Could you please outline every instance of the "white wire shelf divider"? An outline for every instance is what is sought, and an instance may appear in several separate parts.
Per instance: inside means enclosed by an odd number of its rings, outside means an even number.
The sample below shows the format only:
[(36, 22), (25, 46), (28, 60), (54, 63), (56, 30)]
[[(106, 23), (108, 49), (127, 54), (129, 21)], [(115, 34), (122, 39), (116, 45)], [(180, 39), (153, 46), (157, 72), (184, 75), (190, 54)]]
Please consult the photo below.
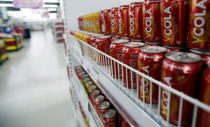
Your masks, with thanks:
[[(193, 107), (192, 112), (192, 118), (191, 127), (195, 127), (196, 125), (198, 110), (198, 108), (210, 113), (210, 106), (203, 103), (198, 100), (187, 95), (162, 83), (162, 82), (156, 80), (121, 62), (115, 59), (103, 52), (78, 39), (73, 36), (70, 36), (80, 44), (82, 52), (82, 56), (78, 56), (78, 53), (75, 57), (84, 67), (87, 62), (86, 68), (89, 73), (96, 73), (91, 75), (94, 77), (95, 75), (95, 80), (100, 84), (101, 82), (101, 87), (107, 88), (107, 91), (111, 96), (119, 105), (122, 109), (128, 116), (125, 115), (125, 117), (134, 127), (137, 123), (138, 126), (150, 126), (154, 127), (159, 126), (166, 126), (164, 127), (173, 126), (178, 126), (178, 127), (182, 126), (183, 103), (189, 102)], [(161, 96), (161, 89), (167, 90), (169, 96), (167, 101), (170, 102), (171, 95), (175, 95), (179, 98), (179, 102), (178, 106), (180, 107), (178, 113), (178, 118), (177, 125), (173, 125), (169, 122), (170, 110), (170, 104), (166, 107), (168, 110), (166, 120), (163, 119), (160, 114)], [(144, 93), (143, 95), (143, 100), (140, 100), (138, 96), (139, 94), (139, 89), (137, 84), (137, 89), (133, 89), (133, 79), (138, 81), (140, 77), (149, 82), (150, 96), (149, 95), (150, 101), (148, 105), (145, 100)], [(158, 87), (158, 104), (152, 104), (152, 90), (154, 84)], [(112, 78), (115, 74), (122, 75), (122, 80), (118, 79)], [(128, 89), (128, 77), (130, 77), (131, 83), (131, 89)], [(113, 91), (106, 86), (113, 86)], [(145, 85), (143, 85), (143, 93), (145, 92)], [(135, 109), (135, 111), (132, 111), (131, 107)], [(91, 66), (92, 64), (92, 68), (87, 66)], [(122, 100), (126, 100), (126, 102)], [(71, 53), (74, 54), (74, 52)]]

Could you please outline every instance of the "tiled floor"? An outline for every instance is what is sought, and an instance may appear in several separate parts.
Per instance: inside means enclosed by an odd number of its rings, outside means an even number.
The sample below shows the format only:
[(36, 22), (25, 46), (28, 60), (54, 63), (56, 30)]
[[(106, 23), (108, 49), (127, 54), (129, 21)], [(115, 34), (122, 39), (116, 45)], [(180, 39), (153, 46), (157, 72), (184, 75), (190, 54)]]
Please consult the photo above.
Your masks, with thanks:
[(25, 43), (25, 47), (19, 51), (10, 53), (10, 59), (2, 66), (0, 66), (0, 127), (75, 127), (71, 101), (70, 102), (69, 86), (68, 88), (69, 83), (66, 74), (65, 66), (66, 62), (64, 58), (64, 52), (62, 44), (56, 44), (53, 40), (52, 35), (50, 31), (45, 31), (43, 32), (32, 32), (32, 39)]

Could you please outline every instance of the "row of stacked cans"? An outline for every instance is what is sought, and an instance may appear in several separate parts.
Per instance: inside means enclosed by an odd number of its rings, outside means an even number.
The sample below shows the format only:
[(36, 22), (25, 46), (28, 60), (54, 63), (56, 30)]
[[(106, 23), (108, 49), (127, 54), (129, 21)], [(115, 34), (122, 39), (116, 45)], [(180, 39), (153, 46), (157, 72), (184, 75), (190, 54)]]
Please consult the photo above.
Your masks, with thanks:
[[(119, 39), (114, 36), (90, 36), (87, 43), (118, 60), (151, 77), (159, 81), (161, 81), (165, 84), (190, 96), (196, 98), (198, 98), (206, 104), (210, 105), (209, 97), (210, 85), (210, 68), (207, 67), (210, 63), (210, 57), (199, 52), (180, 52), (180, 50), (174, 50), (174, 49), (157, 46), (151, 46), (147, 44), (138, 42), (133, 42), (129, 40), (123, 39)], [(139, 78), (137, 83), (137, 78), (136, 74), (129, 71), (124, 70), (125, 68), (118, 67), (116, 62), (111, 61), (112, 66), (113, 78), (122, 79), (126, 88), (133, 89), (138, 89), (139, 93), (138, 98), (148, 104), (156, 104), (160, 101), (161, 102), (160, 111), (161, 116), (166, 120), (169, 119), (170, 124), (178, 125), (180, 102), (180, 98), (176, 95), (169, 93), (166, 89), (161, 89), (161, 100), (157, 100), (159, 91), (158, 86), (154, 83), (152, 83), (152, 88), (150, 88), (150, 81), (142, 77)], [(192, 119), (192, 104), (186, 101), (183, 101), (181, 126), (189, 126)], [(210, 113), (204, 111), (200, 111), (197, 124), (198, 127), (203, 127), (210, 126), (210, 122), (208, 118), (210, 117)], [(104, 64), (97, 61), (98, 65), (104, 65)], [(203, 78), (199, 77), (203, 72)], [(152, 100), (150, 100), (150, 96), (152, 96)], [(166, 117), (169, 113), (169, 118)], [(169, 95), (171, 97), (169, 100)]]
[(78, 20), (79, 24), (79, 28), (82, 30), (87, 31), (98, 33), (100, 33), (99, 17), (99, 12), (94, 12), (96, 13), (92, 13), (84, 16), (80, 16)]
[(130, 126), (126, 120), (120, 115), (112, 104), (109, 100), (97, 86), (95, 83), (88, 74), (83, 68), (82, 66), (77, 66), (74, 68), (77, 75), (80, 80), (84, 86), (88, 94), (90, 101), (95, 109), (97, 114), (101, 120), (104, 126), (105, 127), (130, 127)]
[(128, 5), (123, 5), (109, 9), (103, 10), (99, 12), (99, 16), (100, 32), (104, 34), (113, 35), (119, 36), (125, 38), (129, 38), (133, 40), (138, 40), (150, 44), (162, 45), (166, 47), (185, 50), (197, 50), (197, 52), (206, 53), (210, 54), (210, 37), (209, 30), (210, 19), (208, 18), (210, 9), (209, 6), (209, 2), (205, 0), (161, 0), (147, 0), (144, 2), (135, 2)]

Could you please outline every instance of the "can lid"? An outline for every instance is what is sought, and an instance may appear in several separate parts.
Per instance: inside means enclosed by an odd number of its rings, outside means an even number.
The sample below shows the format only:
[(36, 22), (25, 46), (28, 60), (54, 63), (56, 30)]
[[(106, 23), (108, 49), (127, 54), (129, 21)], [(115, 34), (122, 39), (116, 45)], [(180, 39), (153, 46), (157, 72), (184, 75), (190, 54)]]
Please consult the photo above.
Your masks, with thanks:
[(142, 48), (141, 47), (141, 51), (148, 53), (161, 53), (166, 52), (166, 49), (164, 47), (156, 46), (146, 46)]
[(95, 98), (95, 102), (101, 102), (106, 99), (105, 98), (103, 95), (99, 95)]
[(120, 37), (120, 38), (125, 40), (129, 40), (129, 38), (127, 37)]
[(86, 88), (87, 87), (91, 85), (94, 85), (94, 82), (90, 80), (89, 81), (85, 83)]
[(94, 90), (90, 95), (91, 96), (95, 96), (100, 94), (100, 90), (96, 90), (98, 89)]
[(104, 117), (106, 118), (110, 118), (108, 119), (113, 118), (115, 117), (117, 113), (115, 109), (110, 109), (106, 112), (105, 111)]
[(98, 87), (95, 85), (91, 85), (87, 88), (90, 89), (96, 89)]
[(171, 53), (166, 53), (166, 58), (170, 59), (171, 60), (176, 62), (187, 63), (192, 63), (196, 62), (201, 61), (201, 60), (200, 56), (197, 55), (192, 53), (178, 52), (169, 52)]
[(99, 105), (99, 109), (106, 109), (110, 107), (110, 102), (108, 101), (104, 101)]
[(130, 40), (118, 39), (111, 42), (114, 43), (128, 43), (129, 41)]
[(146, 44), (161, 44), (158, 42), (151, 42), (145, 41)]
[(129, 8), (129, 5), (121, 5), (120, 8)]
[(128, 47), (142, 47), (146, 44), (139, 42), (132, 42), (130, 43), (126, 43), (125, 46)]
[(120, 7), (114, 7), (111, 9), (116, 10), (120, 9), (118, 8)]
[(160, 2), (160, 0), (147, 0), (147, 3), (155, 3)]
[(207, 55), (210, 56), (210, 52), (203, 51), (194, 49), (190, 49), (191, 52), (203, 55)]
[(97, 37), (102, 39), (107, 38), (111, 38), (113, 36), (109, 35), (105, 35), (103, 36)]

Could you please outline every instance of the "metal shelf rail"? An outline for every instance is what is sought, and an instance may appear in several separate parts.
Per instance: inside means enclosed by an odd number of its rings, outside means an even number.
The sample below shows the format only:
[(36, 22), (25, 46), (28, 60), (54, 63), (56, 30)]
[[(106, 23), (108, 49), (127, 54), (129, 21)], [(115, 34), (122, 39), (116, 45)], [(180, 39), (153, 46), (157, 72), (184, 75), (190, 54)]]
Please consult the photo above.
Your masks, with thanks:
[[(160, 114), (160, 107), (162, 102), (160, 102), (161, 98), (161, 91), (166, 91), (168, 97), (166, 101), (170, 103), (171, 95), (175, 95), (179, 97), (179, 101), (178, 106), (180, 107), (178, 113), (178, 127), (182, 126), (183, 104), (188, 102), (193, 106), (192, 113), (192, 118), (191, 127), (195, 127), (197, 119), (198, 109), (201, 109), (205, 111), (210, 113), (210, 106), (207, 105), (194, 98), (191, 97), (162, 83), (162, 82), (156, 80), (121, 62), (115, 59), (103, 52), (78, 39), (70, 36), (80, 44), (82, 52), (82, 57), (75, 56), (76, 58), (81, 60), (83, 65), (85, 60), (80, 59), (85, 59), (91, 63), (97, 71), (106, 76), (107, 77), (98, 77), (98, 79), (96, 80), (105, 79), (109, 82), (105, 85), (112, 85), (120, 91), (129, 99), (128, 103), (133, 102), (130, 104), (124, 104), (129, 105), (135, 107), (131, 104), (133, 103), (144, 113), (150, 117), (144, 120), (148, 121), (150, 119), (154, 126), (163, 126), (167, 127), (172, 126), (176, 126), (169, 123), (169, 118), (171, 109), (170, 108), (170, 104), (167, 105), (166, 120), (163, 120)], [(137, 89), (134, 89), (134, 85), (133, 83), (135, 79), (138, 84), (140, 77), (144, 80), (149, 81), (149, 86), (148, 84), (150, 94), (149, 97), (150, 102), (149, 104), (145, 102), (145, 95), (143, 94), (143, 100), (139, 100), (139, 95), (140, 89), (137, 84)], [(158, 88), (158, 104), (152, 104), (152, 100), (153, 98), (152, 93), (152, 89), (155, 84)], [(135, 118), (132, 116), (136, 116), (134, 112), (133, 114), (130, 114), (132, 118), (134, 118), (135, 123), (136, 123), (140, 126), (146, 126), (145, 121), (141, 119)], [(131, 89), (128, 88), (128, 76), (131, 81)], [(122, 76), (122, 78), (120, 79), (111, 78), (115, 75)], [(144, 84), (141, 92), (145, 94), (145, 84)], [(120, 97), (112, 96), (112, 98), (116, 98), (115, 100)], [(112, 93), (117, 92), (113, 90), (114, 91), (107, 91)], [(126, 110), (131, 111), (128, 106)], [(121, 100), (123, 99), (118, 99)]]

